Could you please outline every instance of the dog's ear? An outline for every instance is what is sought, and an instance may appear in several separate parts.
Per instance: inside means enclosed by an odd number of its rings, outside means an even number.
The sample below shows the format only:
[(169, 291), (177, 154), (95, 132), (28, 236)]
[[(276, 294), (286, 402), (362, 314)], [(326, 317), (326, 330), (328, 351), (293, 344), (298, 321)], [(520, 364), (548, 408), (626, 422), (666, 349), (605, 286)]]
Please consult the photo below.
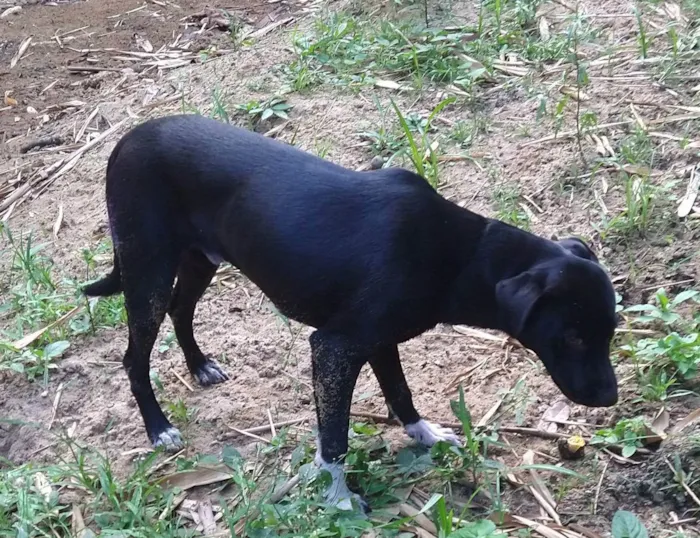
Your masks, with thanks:
[(598, 263), (598, 259), (590, 247), (585, 242), (578, 238), (572, 237), (557, 241), (557, 243), (576, 256)]
[(505, 330), (512, 336), (517, 337), (521, 334), (527, 320), (535, 305), (544, 294), (547, 278), (546, 272), (538, 270), (531, 270), (499, 282), (496, 286), (495, 292), (501, 320)]

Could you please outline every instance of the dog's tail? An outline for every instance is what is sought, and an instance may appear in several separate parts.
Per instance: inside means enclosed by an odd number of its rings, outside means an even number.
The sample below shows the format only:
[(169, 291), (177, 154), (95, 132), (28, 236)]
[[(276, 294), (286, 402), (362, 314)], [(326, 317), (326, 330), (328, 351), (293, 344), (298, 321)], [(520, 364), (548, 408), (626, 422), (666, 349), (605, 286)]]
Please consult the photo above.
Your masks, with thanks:
[(115, 251), (114, 262), (112, 272), (101, 279), (93, 283), (87, 285), (82, 288), (82, 292), (87, 296), (109, 296), (114, 295), (123, 291), (122, 287), (120, 266)]
[[(117, 253), (115, 248), (114, 252), (112, 272), (101, 279), (97, 281), (82, 287), (83, 294), (90, 297), (104, 297), (118, 294), (123, 291), (121, 279), (121, 273)], [(128, 136), (123, 136), (117, 143), (112, 151), (108, 160), (107, 171), (107, 176), (109, 176), (109, 172), (117, 158)]]

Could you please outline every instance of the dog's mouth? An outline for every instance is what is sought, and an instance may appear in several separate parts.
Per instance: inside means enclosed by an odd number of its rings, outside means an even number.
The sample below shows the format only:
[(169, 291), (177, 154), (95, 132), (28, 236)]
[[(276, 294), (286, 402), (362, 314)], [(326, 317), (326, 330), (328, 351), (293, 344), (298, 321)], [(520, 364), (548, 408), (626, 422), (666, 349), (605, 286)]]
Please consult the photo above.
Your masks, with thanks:
[(606, 383), (602, 388), (600, 384), (592, 383), (585, 388), (577, 387), (573, 390), (570, 384), (560, 382), (553, 376), (554, 382), (565, 396), (575, 403), (589, 407), (610, 407), (615, 405), (618, 400), (618, 394), (617, 383), (611, 384)]
[(603, 380), (599, 378), (590, 380), (573, 379), (569, 379), (569, 376), (563, 376), (556, 372), (549, 371), (551, 378), (563, 394), (574, 403), (590, 407), (610, 407), (616, 404), (618, 400), (618, 388), (614, 373), (612, 382), (608, 379)]

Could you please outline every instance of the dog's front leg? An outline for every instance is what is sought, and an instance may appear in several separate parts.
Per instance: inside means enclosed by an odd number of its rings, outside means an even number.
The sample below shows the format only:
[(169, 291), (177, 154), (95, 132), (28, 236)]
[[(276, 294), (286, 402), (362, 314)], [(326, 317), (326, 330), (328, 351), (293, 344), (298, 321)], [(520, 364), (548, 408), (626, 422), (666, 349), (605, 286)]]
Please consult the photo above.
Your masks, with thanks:
[(411, 394), (401, 365), (397, 345), (384, 347), (370, 359), (370, 364), (382, 390), (390, 412), (404, 427), (407, 434), (412, 438), (426, 446), (431, 446), (440, 441), (445, 441), (455, 444), (459, 444), (459, 440), (452, 430), (427, 421), (421, 418), (413, 403)]
[(326, 501), (342, 509), (352, 510), (353, 499), (364, 512), (368, 511), (369, 507), (362, 497), (350, 491), (346, 483), (342, 458), (346, 455), (348, 448), (348, 432), (352, 394), (360, 371), (369, 355), (367, 350), (355, 345), (345, 337), (319, 330), (312, 334), (310, 340), (312, 355), (312, 374), (318, 424), (317, 452), (315, 461), (319, 468), (330, 473), (332, 482), (325, 494)]

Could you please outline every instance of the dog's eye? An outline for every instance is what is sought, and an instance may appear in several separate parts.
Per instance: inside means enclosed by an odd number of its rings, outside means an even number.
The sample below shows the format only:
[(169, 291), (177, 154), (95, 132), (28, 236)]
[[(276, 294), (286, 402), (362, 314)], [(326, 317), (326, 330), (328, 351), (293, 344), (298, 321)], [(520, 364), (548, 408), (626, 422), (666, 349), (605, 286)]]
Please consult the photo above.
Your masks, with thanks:
[(564, 339), (567, 346), (575, 348), (580, 349), (584, 347), (584, 343), (582, 339), (578, 336), (570, 333), (565, 335)]

